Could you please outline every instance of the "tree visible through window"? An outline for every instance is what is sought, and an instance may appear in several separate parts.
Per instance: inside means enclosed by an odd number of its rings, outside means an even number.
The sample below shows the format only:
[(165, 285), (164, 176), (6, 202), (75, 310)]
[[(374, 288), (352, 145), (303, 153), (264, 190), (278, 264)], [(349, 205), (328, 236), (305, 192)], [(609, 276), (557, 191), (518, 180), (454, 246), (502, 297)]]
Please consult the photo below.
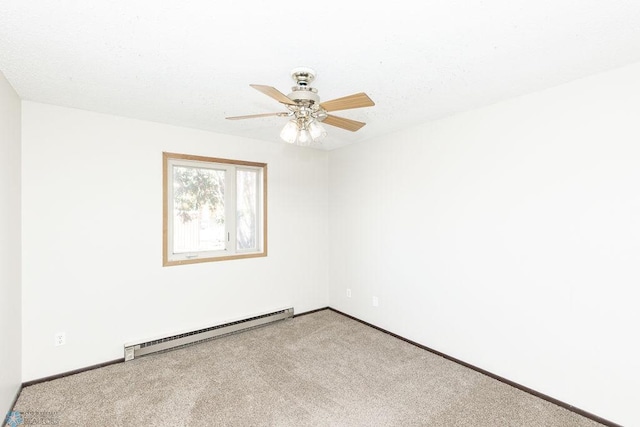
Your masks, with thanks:
[(258, 256), (266, 256), (266, 164), (168, 153), (163, 154), (164, 181), (164, 265), (170, 265)]

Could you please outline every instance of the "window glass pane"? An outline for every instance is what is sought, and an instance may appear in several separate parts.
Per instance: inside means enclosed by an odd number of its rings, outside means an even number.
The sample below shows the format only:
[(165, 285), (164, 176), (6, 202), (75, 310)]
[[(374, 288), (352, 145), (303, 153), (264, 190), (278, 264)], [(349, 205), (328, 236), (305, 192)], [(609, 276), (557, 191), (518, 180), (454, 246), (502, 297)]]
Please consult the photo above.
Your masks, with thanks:
[(258, 173), (256, 170), (246, 169), (238, 169), (236, 177), (237, 183), (237, 250), (244, 250), (257, 249), (257, 195)]
[(173, 166), (173, 253), (181, 253), (217, 250), (224, 250), (226, 241), (224, 198), (225, 180), (225, 170), (178, 166)]

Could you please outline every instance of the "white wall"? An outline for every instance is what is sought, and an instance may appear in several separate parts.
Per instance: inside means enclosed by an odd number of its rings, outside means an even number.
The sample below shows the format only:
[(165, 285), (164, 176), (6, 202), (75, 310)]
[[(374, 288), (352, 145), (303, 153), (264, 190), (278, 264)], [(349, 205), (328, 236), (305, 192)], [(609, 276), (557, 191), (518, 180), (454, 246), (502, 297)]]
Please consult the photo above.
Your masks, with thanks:
[[(617, 70), (424, 125), (329, 153), (331, 250), (329, 281), (331, 306), (393, 332), (605, 418), (626, 425), (640, 425), (637, 401), (640, 384), (639, 329), (640, 237), (640, 64)], [(379, 297), (380, 307), (371, 307), (373, 295)], [(345, 289), (351, 288), (353, 297), (347, 299)]]
[(2, 420), (17, 394), (21, 381), (21, 238), (20, 232), (21, 216), (21, 168), (20, 124), (21, 120), (21, 100), (0, 71), (0, 246), (0, 416)]
[[(299, 312), (327, 306), (327, 230), (328, 224), (327, 153), (223, 135), (30, 102), (23, 103), (23, 382), (123, 357), (124, 343), (203, 327), (292, 306)], [(168, 267), (162, 267), (162, 151), (262, 162), (268, 163), (268, 257)], [(53, 347), (55, 332), (66, 332), (67, 345)]]

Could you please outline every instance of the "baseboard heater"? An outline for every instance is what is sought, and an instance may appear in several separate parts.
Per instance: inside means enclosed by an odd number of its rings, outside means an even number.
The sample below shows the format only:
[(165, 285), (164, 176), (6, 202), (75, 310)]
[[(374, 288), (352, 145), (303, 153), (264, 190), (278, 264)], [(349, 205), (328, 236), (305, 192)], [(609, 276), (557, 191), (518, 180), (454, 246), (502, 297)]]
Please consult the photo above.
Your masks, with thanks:
[(289, 308), (283, 310), (256, 316), (219, 325), (144, 342), (132, 344), (126, 344), (124, 349), (125, 355), (125, 361), (129, 361), (141, 356), (154, 353), (185, 346), (208, 340), (225, 335), (238, 332), (288, 318), (293, 317), (294, 312), (293, 308)]

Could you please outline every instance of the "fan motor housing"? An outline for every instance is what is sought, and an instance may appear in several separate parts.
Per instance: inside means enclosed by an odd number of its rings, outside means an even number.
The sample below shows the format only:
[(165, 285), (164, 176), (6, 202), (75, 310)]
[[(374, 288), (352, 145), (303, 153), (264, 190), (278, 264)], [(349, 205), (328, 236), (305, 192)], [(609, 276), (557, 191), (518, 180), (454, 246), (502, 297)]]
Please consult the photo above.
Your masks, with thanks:
[(286, 96), (292, 100), (298, 102), (304, 102), (315, 103), (319, 102), (320, 98), (317, 94), (315, 89), (311, 90), (309, 88), (293, 87), (291, 93)]
[(292, 87), (292, 92), (287, 96), (294, 101), (303, 104), (309, 104), (319, 103), (320, 100), (317, 94), (317, 89), (310, 87), (309, 84), (314, 80), (316, 75), (315, 71), (310, 68), (304, 67), (299, 67), (291, 70), (291, 77), (296, 83), (296, 85)]

